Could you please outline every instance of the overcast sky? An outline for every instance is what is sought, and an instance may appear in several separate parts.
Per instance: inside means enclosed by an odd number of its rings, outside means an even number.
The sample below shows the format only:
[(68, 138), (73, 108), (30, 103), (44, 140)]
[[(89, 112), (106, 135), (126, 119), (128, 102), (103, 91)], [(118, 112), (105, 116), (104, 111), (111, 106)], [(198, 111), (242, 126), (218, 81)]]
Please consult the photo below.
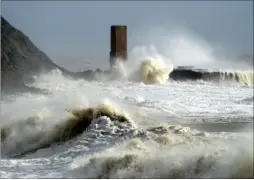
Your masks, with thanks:
[(146, 33), (146, 30), (156, 27), (162, 27), (166, 29), (173, 27), (183, 27), (206, 40), (210, 44), (219, 44), (224, 47), (229, 51), (239, 54), (253, 53), (253, 1), (226, 1), (222, 2), (218, 1), (195, 1), (186, 2), (162, 1), (142, 1), (138, 2), (132, 1), (94, 1), (96, 2), (88, 1), (47, 1), (43, 2), (37, 1), (34, 2), (30, 1), (4, 1), (1, 5), (1, 14), (13, 25), (24, 32), (32, 41), (54, 61), (61, 65), (67, 66), (72, 70), (79, 68), (74, 66), (72, 61), (76, 61), (79, 67), (85, 65), (85, 61), (93, 61), (100, 67), (103, 65), (108, 64), (107, 60), (109, 56), (109, 43), (110, 26), (113, 24), (124, 24), (128, 26), (128, 46), (131, 50), (135, 45), (145, 43), (144, 38), (137, 38)]

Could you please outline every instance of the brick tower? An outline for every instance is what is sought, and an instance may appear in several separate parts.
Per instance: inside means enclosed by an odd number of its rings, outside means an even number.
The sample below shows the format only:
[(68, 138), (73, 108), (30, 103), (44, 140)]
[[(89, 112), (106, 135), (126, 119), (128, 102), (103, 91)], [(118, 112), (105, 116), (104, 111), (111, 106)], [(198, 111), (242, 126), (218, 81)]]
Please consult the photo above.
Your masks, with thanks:
[(123, 25), (113, 25), (115, 26), (111, 26), (111, 41), (110, 62), (110, 66), (111, 68), (113, 64), (114, 65), (116, 59), (118, 58), (122, 60), (127, 60), (128, 56), (127, 51), (127, 26)]

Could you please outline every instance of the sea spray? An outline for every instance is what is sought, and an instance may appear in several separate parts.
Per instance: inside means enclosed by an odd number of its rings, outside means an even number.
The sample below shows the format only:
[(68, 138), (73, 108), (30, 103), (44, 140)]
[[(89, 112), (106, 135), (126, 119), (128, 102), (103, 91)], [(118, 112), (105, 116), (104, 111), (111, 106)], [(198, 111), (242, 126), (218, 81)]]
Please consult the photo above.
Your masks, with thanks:
[[(70, 110), (73, 116), (69, 118), (61, 131), (60, 136), (60, 140), (67, 140), (72, 138), (80, 134), (86, 130), (90, 125), (91, 124), (95, 125), (91, 121), (95, 121), (100, 124), (100, 123), (104, 124), (103, 118), (100, 122), (98, 118), (103, 117), (108, 117), (112, 123), (124, 123), (128, 122), (131, 123), (127, 116), (118, 111), (117, 110), (114, 106), (110, 106), (109, 104), (102, 104), (97, 107), (93, 108), (80, 109), (76, 109)], [(95, 126), (96, 127), (99, 125)]]
[(243, 85), (250, 86), (250, 87), (253, 86), (254, 82), (254, 79), (253, 72), (249, 71), (233, 70), (216, 70), (218, 71), (202, 72), (202, 79), (205, 81), (210, 81), (218, 83), (227, 83)]
[(220, 68), (224, 70), (229, 68), (235, 70), (239, 69), (244, 70), (253, 71), (253, 58), (249, 58), (247, 62), (243, 59), (237, 57), (233, 57), (232, 52), (230, 56), (229, 53), (225, 53), (229, 50), (224, 45), (219, 42), (208, 42), (205, 38), (200, 36), (191, 30), (186, 27), (176, 26), (167, 27), (163, 26), (147, 27), (139, 32), (135, 32), (135, 36), (129, 38), (137, 45), (132, 48), (128, 56), (132, 59), (140, 59), (146, 56), (153, 56), (158, 54), (167, 58), (165, 59), (170, 59), (170, 63), (175, 65), (173, 67), (182, 66), (192, 66), (196, 68), (203, 69), (208, 69), (212, 70)]
[(238, 82), (242, 83), (249, 86), (253, 86), (254, 82), (254, 72), (243, 72), (239, 71), (241, 72), (235, 72), (236, 80), (238, 80)]
[[(24, 121), (24, 119), (38, 115), (36, 122), (41, 122), (45, 120), (46, 125), (41, 128), (49, 135), (49, 127), (54, 127), (55, 121), (67, 120), (72, 115), (63, 109), (76, 109), (97, 108), (100, 100), (107, 96), (113, 96), (120, 101), (118, 108), (122, 108), (128, 105), (127, 97), (142, 96), (141, 100), (133, 98), (133, 109), (145, 114), (142, 118), (142, 123), (134, 117), (133, 120), (139, 125), (134, 129), (131, 123), (113, 123), (108, 116), (102, 116), (93, 120), (87, 130), (81, 135), (60, 144), (55, 144), (54, 148), (43, 148), (29, 154), (25, 154), (25, 158), (20, 156), (13, 159), (9, 158), (1, 160), (1, 177), (17, 177), (21, 178), (38, 177), (56, 178), (99, 177), (142, 177), (146, 178), (157, 177), (202, 177), (206, 178), (243, 177), (252, 177), (253, 167), (253, 148), (246, 145), (253, 145), (253, 133), (247, 142), (236, 144), (228, 142), (232, 133), (221, 133), (222, 138), (211, 139), (212, 133), (192, 133), (193, 129), (184, 128), (180, 126), (163, 127), (159, 130), (147, 130), (144, 126), (156, 126), (162, 122), (173, 122), (168, 112), (172, 112), (179, 116), (176, 123), (180, 124), (183, 117), (188, 117), (187, 121), (203, 118), (206, 122), (211, 117), (219, 121), (224, 118), (230, 122), (233, 117), (241, 121), (246, 117), (253, 119), (253, 106), (236, 103), (240, 100), (254, 96), (252, 88), (209, 84), (202, 84), (198, 82), (189, 83), (172, 82), (161, 86), (148, 86), (141, 82), (137, 83), (119, 81), (111, 82), (99, 82), (73, 81), (65, 78), (54, 81), (55, 75), (51, 76), (40, 84), (40, 80), (36, 81), (34, 85), (39, 87), (46, 88), (52, 93), (47, 96), (30, 96), (25, 95), (12, 100), (13, 104), (5, 104), (1, 110), (1, 123), (16, 120)], [(50, 118), (40, 117), (40, 111), (34, 111), (45, 107), (49, 112)], [(75, 170), (66, 168), (76, 158), (81, 160), (76, 165)], [(240, 132), (235, 135), (240, 142), (246, 141)], [(140, 140), (131, 144), (132, 138)], [(42, 110), (43, 114), (48, 114), (47, 111)], [(104, 150), (111, 148), (110, 153)], [(211, 131), (219, 130), (214, 127)], [(85, 161), (91, 159), (91, 163)], [(16, 171), (17, 167), (21, 171)], [(224, 108), (220, 107), (222, 103)]]
[[(253, 178), (253, 149), (248, 146), (248, 140), (239, 144), (237, 141), (232, 141), (222, 138), (193, 136), (190, 139), (187, 134), (169, 134), (167, 135), (158, 135), (158, 137), (154, 139), (142, 140), (134, 140), (126, 141), (104, 151), (87, 156), (76, 158), (70, 166), (71, 174), (76, 177), (81, 178), (238, 178), (242, 177), (249, 178)], [(241, 158), (243, 153), (245, 153), (244, 158)], [(241, 171), (237, 169), (242, 169)]]
[(8, 156), (22, 154), (28, 151), (35, 150), (43, 147), (50, 144), (62, 141), (66, 141), (71, 139), (81, 134), (89, 128), (90, 124), (94, 125), (93, 121), (96, 121), (96, 124), (104, 123), (105, 121), (103, 119), (99, 121), (100, 117), (108, 117), (112, 123), (112, 125), (116, 124), (127, 123), (133, 124), (126, 115), (119, 111), (113, 106), (108, 103), (103, 104), (97, 106), (99, 107), (93, 107), (77, 109), (72, 109), (68, 111), (72, 114), (69, 118), (61, 119), (57, 121), (50, 122), (52, 117), (42, 118), (44, 117), (40, 114), (34, 117), (30, 117), (24, 120), (20, 120), (18, 121), (1, 127), (1, 131), (2, 153)]
[(134, 64), (130, 64), (133, 60), (129, 63), (127, 62), (121, 62), (121, 60), (116, 61), (117, 63), (111, 68), (109, 76), (109, 79), (113, 80), (118, 79), (118, 80), (123, 79), (136, 82), (141, 82), (145, 84), (165, 84), (167, 81), (169, 77), (170, 72), (174, 69), (172, 64), (166, 64), (162, 59), (158, 59), (151, 57), (147, 57), (142, 60), (137, 60), (141, 63), (137, 64), (136, 62), (134, 67)]
[(145, 83), (146, 84), (165, 84), (167, 81), (169, 77), (170, 72), (173, 70), (173, 66), (171, 65), (167, 65), (162, 62), (156, 61), (156, 59), (150, 58), (146, 58), (140, 65), (137, 71), (131, 74), (129, 78), (131, 80), (132, 80)]

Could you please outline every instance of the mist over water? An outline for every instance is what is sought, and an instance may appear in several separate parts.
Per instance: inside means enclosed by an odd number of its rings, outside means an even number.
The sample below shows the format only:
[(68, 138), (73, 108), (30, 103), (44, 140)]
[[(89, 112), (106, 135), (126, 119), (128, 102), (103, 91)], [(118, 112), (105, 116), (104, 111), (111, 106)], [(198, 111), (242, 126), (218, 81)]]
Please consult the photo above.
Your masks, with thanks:
[[(141, 45), (134, 46), (131, 50), (127, 61), (118, 60), (118, 63), (113, 67), (112, 74), (114, 78), (110, 79), (116, 79), (120, 77), (126, 79), (133, 81), (140, 81), (146, 84), (164, 84), (168, 79), (167, 74), (170, 74), (173, 70), (179, 66), (190, 67), (195, 69), (199, 69), (209, 72), (203, 75), (203, 80), (207, 81), (222, 82), (226, 82), (233, 83), (232, 82), (253, 86), (253, 58), (246, 59), (234, 56), (225, 55), (219, 52), (223, 51), (223, 47), (221, 46), (210, 45), (206, 40), (185, 29), (180, 28), (173, 30), (162, 29), (158, 28), (159, 29), (148, 29), (146, 33), (141, 34), (130, 39), (138, 37), (136, 41), (140, 41)], [(145, 42), (150, 45), (142, 45), (142, 42)]]
[[(249, 126), (253, 126), (253, 87), (233, 82), (219, 84), (212, 81), (189, 81), (183, 82), (170, 80), (168, 76), (176, 66), (181, 65), (207, 69), (229, 69), (236, 70), (241, 69), (248, 70), (243, 64), (221, 58), (215, 57), (214, 48), (202, 39), (183, 31), (176, 33), (156, 33), (152, 30), (150, 37), (153, 43), (145, 43), (134, 47), (131, 51), (127, 62), (118, 64), (110, 70), (109, 74), (102, 77), (98, 76), (95, 81), (75, 80), (64, 77), (61, 71), (57, 70), (34, 77), (34, 82), (27, 85), (47, 90), (48, 94), (33, 94), (27, 93), (17, 96), (7, 97), (8, 101), (2, 100), (0, 121), (1, 133), (1, 178), (132, 178), (253, 178), (253, 132)], [(85, 119), (89, 120), (86, 130), (78, 135), (68, 140), (58, 141), (59, 133), (62, 135), (71, 134), (76, 124)], [(195, 128), (196, 124), (207, 124), (212, 124), (209, 132)], [(228, 123), (221, 131), (221, 123)], [(194, 125), (191, 129), (188, 124)]]
[(135, 34), (135, 36), (131, 37), (131, 40), (138, 41), (140, 45), (133, 47), (130, 54), (131, 57), (139, 58), (145, 55), (152, 55), (159, 54), (168, 60), (167, 61), (174, 65), (174, 67), (181, 66), (192, 66), (196, 68), (216, 70), (242, 70), (253, 71), (253, 58), (245, 59), (240, 58), (241, 54), (236, 55), (234, 52), (230, 52), (221, 42), (213, 43), (208, 42), (207, 40), (199, 36), (193, 32), (186, 28), (175, 26), (177, 27), (164, 28), (166, 27), (149, 28), (144, 31)]
[[(150, 35), (147, 39), (151, 39), (155, 43), (151, 43), (148, 45), (140, 45), (134, 46), (130, 52), (129, 57), (127, 61), (123, 61), (119, 59), (115, 65), (111, 70), (111, 76), (108, 78), (103, 77), (98, 79), (122, 79), (141, 82), (147, 84), (165, 84), (168, 80), (168, 76), (173, 70), (179, 66), (190, 67), (196, 69), (200, 69), (208, 72), (203, 74), (203, 80), (207, 81), (237, 83), (253, 86), (253, 60), (239, 59), (235, 57), (218, 55), (218, 50), (210, 45), (205, 40), (186, 31), (172, 32), (167, 33), (157, 30), (147, 33)], [(142, 35), (138, 37), (142, 39)], [(145, 37), (148, 35), (143, 35)]]
[(146, 59), (140, 60), (138, 58), (139, 64), (136, 61), (137, 66), (135, 67), (131, 62), (122, 62), (122, 60), (117, 60), (116, 64), (111, 68), (109, 77), (112, 79), (124, 79), (130, 81), (136, 82), (140, 82), (146, 84), (164, 84), (168, 81), (169, 77), (169, 75), (172, 71), (173, 69), (173, 65), (171, 64), (166, 64), (163, 59), (159, 57), (155, 58), (149, 57), (144, 58)]

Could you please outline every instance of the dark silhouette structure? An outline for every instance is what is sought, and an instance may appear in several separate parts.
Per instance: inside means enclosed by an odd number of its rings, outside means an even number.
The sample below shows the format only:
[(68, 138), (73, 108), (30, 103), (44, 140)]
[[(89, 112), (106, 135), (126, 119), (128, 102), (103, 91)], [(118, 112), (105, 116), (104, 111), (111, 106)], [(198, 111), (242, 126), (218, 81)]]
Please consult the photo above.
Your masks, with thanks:
[(118, 58), (123, 60), (127, 60), (128, 55), (127, 50), (127, 26), (123, 25), (115, 25), (111, 26), (111, 43), (110, 60), (110, 66), (112, 67), (115, 63), (116, 59), (118, 59)]

